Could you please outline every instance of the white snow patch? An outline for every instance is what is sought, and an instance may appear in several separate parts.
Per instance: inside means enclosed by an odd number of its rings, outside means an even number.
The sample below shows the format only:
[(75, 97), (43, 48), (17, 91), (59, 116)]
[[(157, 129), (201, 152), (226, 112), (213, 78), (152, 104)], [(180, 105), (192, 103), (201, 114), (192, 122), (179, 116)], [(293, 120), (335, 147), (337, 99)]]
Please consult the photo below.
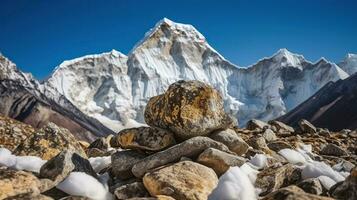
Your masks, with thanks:
[(327, 176), (319, 176), (318, 178), (320, 182), (323, 186), (325, 188), (328, 190), (334, 185), (336, 184), (336, 181), (335, 181), (329, 177)]
[(107, 167), (111, 164), (111, 156), (107, 156), (103, 157), (93, 157), (89, 158), (89, 161), (93, 168), (96, 173), (97, 171), (97, 173), (103, 169)]
[(10, 167), (16, 164), (16, 156), (12, 155), (10, 151), (8, 149), (4, 148), (0, 148), (0, 166), (3, 166)]
[(267, 156), (263, 154), (255, 154), (254, 157), (251, 158), (249, 162), (255, 166), (259, 169), (261, 169), (265, 167), (266, 165), (267, 167)]
[(278, 154), (279, 154), (285, 158), (288, 162), (292, 164), (301, 165), (306, 163), (306, 159), (305, 158), (300, 152), (290, 149), (283, 149), (278, 152)]
[(38, 173), (43, 164), (47, 162), (46, 161), (41, 159), (41, 158), (34, 156), (20, 156), (12, 155), (12, 154), (8, 149), (4, 148), (0, 148), (0, 166), (4, 166), (18, 170), (23, 170), (27, 171), (36, 172)]
[(303, 168), (302, 173), (302, 177), (303, 179), (312, 178), (316, 178), (320, 176), (326, 176), (332, 179), (337, 182), (343, 181), (345, 179), (342, 175), (335, 171), (328, 165), (322, 162), (314, 161), (310, 163), (309, 163)]
[(93, 177), (82, 172), (71, 172), (69, 176), (63, 181), (56, 186), (59, 189), (66, 193), (71, 195), (78, 196), (87, 197), (94, 200), (111, 200), (112, 196), (107, 190), (98, 180)]
[(253, 185), (254, 185), (257, 177), (258, 172), (259, 173), (256, 169), (252, 168), (249, 164), (246, 163), (241, 166), (240, 167), (240, 168), (248, 177)]
[(255, 200), (257, 199), (254, 186), (253, 185), (247, 175), (238, 167), (231, 167), (227, 172), (220, 177), (218, 185), (209, 196), (208, 199), (211, 200), (218, 200), (222, 199), (227, 200)]

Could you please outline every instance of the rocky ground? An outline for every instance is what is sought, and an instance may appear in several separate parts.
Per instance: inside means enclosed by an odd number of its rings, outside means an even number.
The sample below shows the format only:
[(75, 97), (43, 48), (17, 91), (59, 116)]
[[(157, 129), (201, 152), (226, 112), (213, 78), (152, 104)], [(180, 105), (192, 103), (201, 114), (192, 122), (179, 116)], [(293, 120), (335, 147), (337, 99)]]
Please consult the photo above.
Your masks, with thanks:
[(81, 141), (77, 141), (69, 131), (51, 123), (39, 130), (5, 117), (0, 117), (0, 162), (0, 199), (94, 199), (98, 200), (115, 199), (215, 199), (241, 199), (245, 200), (256, 199), (357, 199), (357, 132), (349, 130), (335, 132), (315, 127), (306, 120), (300, 120), (299, 127), (295, 129), (278, 121), (263, 122), (258, 120), (251, 120), (245, 129), (237, 128), (237, 122), (224, 112), (222, 98), (218, 92), (209, 86), (197, 81), (180, 81), (171, 85), (164, 94), (151, 98), (146, 107), (144, 118), (149, 127), (141, 127), (122, 130), (118, 134), (96, 139), (91, 144)]

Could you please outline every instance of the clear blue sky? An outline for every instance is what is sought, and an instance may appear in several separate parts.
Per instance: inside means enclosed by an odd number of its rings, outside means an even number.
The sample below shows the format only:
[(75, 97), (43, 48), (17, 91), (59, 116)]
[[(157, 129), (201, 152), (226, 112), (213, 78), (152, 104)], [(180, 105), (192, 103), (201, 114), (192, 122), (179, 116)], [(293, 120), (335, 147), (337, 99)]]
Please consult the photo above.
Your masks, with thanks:
[(332, 61), (339, 62), (348, 52), (357, 54), (357, 0), (278, 0), (266, 1), (262, 0), (230, 1), (221, 0), (211, 1), (179, 0), (175, 1), (163, 0), (120, 0), (112, 1), (78, 0), (0, 0), (0, 52), (11, 59), (24, 71), (33, 73), (37, 78), (42, 79), (49, 75), (53, 68), (64, 60), (73, 58), (88, 54), (105, 52), (114, 49), (127, 54), (131, 49), (156, 22), (165, 17), (177, 22), (193, 24), (207, 39), (212, 46), (230, 61), (240, 66), (247, 66), (253, 64), (260, 58), (271, 55), (280, 48), (286, 48), (293, 52), (302, 54), (308, 59), (314, 61), (323, 56)]

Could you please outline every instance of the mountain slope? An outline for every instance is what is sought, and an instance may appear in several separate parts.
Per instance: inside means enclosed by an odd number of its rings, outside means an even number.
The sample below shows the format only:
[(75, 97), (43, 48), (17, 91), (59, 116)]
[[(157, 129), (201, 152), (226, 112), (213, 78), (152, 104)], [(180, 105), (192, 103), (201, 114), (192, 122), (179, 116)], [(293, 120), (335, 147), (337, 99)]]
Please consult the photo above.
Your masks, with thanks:
[(210, 84), (222, 93), (225, 103), (226, 111), (238, 118), (243, 126), (251, 118), (266, 120), (272, 119), (282, 115), (309, 97), (329, 81), (335, 81), (349, 76), (338, 66), (323, 59), (315, 63), (308, 62), (302, 56), (294, 54), (285, 49), (280, 50), (270, 58), (265, 58), (246, 69), (237, 67), (229, 62), (209, 45), (204, 36), (192, 26), (173, 22), (167, 19), (163, 19), (154, 26), (127, 56), (114, 51), (97, 55), (87, 56), (62, 63), (44, 84), (44, 88), (57, 91), (66, 97), (84, 113), (97, 119), (112, 129), (117, 130), (140, 123), (144, 123), (143, 110), (148, 99), (163, 92), (172, 83), (179, 80), (199, 80)]
[(357, 72), (357, 54), (348, 54), (343, 61), (338, 64), (342, 69), (350, 75), (351, 75)]
[(49, 98), (41, 92), (42, 86), (34, 79), (18, 70), (15, 64), (14, 64), (5, 57), (1, 56), (0, 69), (2, 76), (0, 80), (0, 113), (4, 115), (29, 124), (37, 128), (41, 127), (49, 122), (55, 123), (70, 130), (77, 138), (85, 140), (91, 140), (96, 136), (101, 136), (112, 133), (112, 131), (105, 127), (98, 121), (88, 117), (80, 111), (62, 95), (58, 94), (55, 100)]
[(298, 121), (303, 118), (308, 120), (317, 126), (327, 128), (331, 130), (338, 131), (345, 128), (352, 129), (352, 130), (357, 129), (357, 74), (355, 74), (346, 79), (334, 82), (330, 82), (322, 88), (307, 100), (289, 112), (285, 115), (278, 118), (281, 121), (294, 126), (297, 126)]

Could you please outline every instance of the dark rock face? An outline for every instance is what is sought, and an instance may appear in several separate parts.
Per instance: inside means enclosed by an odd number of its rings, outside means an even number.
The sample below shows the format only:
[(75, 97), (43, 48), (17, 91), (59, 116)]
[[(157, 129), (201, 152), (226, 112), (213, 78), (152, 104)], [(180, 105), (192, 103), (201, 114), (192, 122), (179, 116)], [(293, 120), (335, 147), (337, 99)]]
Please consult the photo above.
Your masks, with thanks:
[(307, 100), (283, 116), (277, 119), (292, 126), (297, 126), (300, 119), (306, 119), (316, 126), (331, 129), (329, 130), (338, 131), (347, 128), (353, 130), (357, 129), (357, 74), (355, 74), (346, 79), (328, 83), (322, 88)]
[(226, 129), (232, 125), (233, 121), (224, 111), (223, 100), (219, 92), (214, 89), (210, 86), (204, 83), (197, 81), (179, 81), (172, 84), (165, 93), (151, 98), (146, 107), (144, 116), (145, 120), (148, 125), (165, 129), (170, 130), (175, 133), (178, 138), (185, 139), (209, 134), (213, 131), (221, 129)]
[(34, 88), (26, 87), (15, 81), (7, 80), (0, 80), (0, 113), (4, 115), (25, 123), (29, 124), (36, 128), (41, 128), (49, 122), (52, 122), (62, 127), (69, 129), (78, 139), (85, 140), (92, 140), (96, 136), (101, 136), (114, 133), (112, 131), (104, 126), (96, 120), (85, 115), (81, 112), (71, 103), (62, 96), (58, 101), (51, 100)]
[(131, 171), (133, 166), (145, 157), (146, 156), (133, 150), (127, 150), (125, 151), (120, 151), (115, 153), (111, 155), (112, 167), (111, 172), (113, 176), (122, 180), (127, 179), (133, 177), (133, 175)]
[(351, 174), (347, 177), (345, 181), (340, 184), (336, 184), (336, 188), (334, 185), (330, 190), (330, 194), (333, 195), (331, 196), (337, 199), (341, 199), (352, 200), (357, 199), (357, 168), (354, 168), (351, 172)]

